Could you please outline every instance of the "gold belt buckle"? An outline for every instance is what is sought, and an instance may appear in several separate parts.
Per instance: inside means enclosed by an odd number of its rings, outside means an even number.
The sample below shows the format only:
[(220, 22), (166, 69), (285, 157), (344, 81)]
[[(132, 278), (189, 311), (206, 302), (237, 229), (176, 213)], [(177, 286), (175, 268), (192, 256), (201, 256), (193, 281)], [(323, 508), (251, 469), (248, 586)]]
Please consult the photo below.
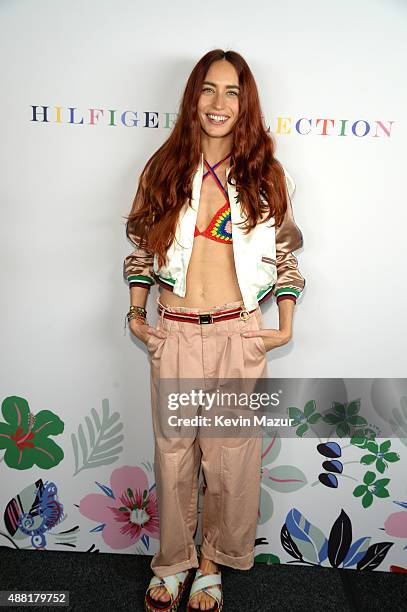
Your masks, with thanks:
[(247, 309), (242, 309), (240, 312), (240, 319), (243, 320), (247, 320), (250, 316), (250, 314)]

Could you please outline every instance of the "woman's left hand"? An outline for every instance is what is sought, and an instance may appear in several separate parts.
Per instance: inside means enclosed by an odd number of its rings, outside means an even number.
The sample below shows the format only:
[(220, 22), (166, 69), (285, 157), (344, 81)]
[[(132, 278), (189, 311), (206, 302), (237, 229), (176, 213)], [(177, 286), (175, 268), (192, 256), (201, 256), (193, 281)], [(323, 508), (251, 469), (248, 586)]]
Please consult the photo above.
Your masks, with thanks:
[(265, 346), (266, 352), (272, 349), (282, 346), (286, 344), (290, 341), (292, 337), (291, 333), (283, 330), (271, 329), (263, 329), (259, 330), (254, 330), (243, 332), (241, 336), (247, 337), (251, 337), (260, 336), (263, 341)]

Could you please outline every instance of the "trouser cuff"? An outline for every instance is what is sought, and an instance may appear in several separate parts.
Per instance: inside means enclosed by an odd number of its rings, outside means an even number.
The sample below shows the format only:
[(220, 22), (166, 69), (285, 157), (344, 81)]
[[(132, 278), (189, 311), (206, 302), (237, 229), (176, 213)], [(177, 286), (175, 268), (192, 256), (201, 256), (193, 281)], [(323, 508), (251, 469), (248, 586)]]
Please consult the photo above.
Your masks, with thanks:
[(204, 557), (216, 563), (228, 566), (235, 569), (243, 570), (247, 570), (252, 568), (254, 564), (254, 549), (246, 555), (238, 557), (236, 556), (231, 556), (217, 550), (208, 542), (204, 535), (201, 547), (201, 552)]
[(197, 556), (196, 548), (194, 547), (190, 558), (182, 562), (170, 565), (154, 565), (155, 556), (151, 562), (150, 567), (153, 571), (155, 575), (161, 578), (178, 573), (178, 572), (185, 571), (192, 568), (199, 568), (199, 562)]

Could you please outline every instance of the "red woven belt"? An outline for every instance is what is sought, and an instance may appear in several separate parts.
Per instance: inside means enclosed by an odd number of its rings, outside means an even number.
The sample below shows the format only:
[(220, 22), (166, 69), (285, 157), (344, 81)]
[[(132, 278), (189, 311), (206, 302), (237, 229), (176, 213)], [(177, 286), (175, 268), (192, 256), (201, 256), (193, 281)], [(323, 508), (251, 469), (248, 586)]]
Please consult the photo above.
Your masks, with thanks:
[(200, 313), (174, 312), (168, 311), (159, 304), (157, 309), (160, 316), (164, 310), (164, 318), (181, 321), (190, 322), (198, 324), (204, 324), (215, 323), (219, 321), (236, 318), (240, 318), (246, 320), (256, 309), (251, 310), (249, 311), (241, 307), (238, 307), (233, 309), (217, 311), (212, 313)]

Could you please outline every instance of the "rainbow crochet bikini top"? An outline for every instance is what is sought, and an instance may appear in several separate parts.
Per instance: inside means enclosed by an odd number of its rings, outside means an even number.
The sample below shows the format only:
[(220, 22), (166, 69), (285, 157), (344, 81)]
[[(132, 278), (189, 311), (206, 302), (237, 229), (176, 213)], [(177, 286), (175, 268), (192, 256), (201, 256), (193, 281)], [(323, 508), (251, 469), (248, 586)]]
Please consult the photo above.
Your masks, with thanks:
[(228, 155), (228, 156), (216, 163), (212, 168), (206, 160), (204, 161), (209, 170), (209, 171), (204, 174), (203, 181), (207, 176), (212, 176), (219, 188), (225, 196), (225, 203), (218, 210), (213, 217), (209, 225), (204, 231), (200, 232), (197, 226), (195, 225), (194, 237), (200, 235), (212, 240), (226, 244), (232, 244), (232, 235), (231, 212), (228, 196), (228, 192), (222, 184), (215, 172), (214, 169), (224, 161), (229, 158), (231, 154)]

